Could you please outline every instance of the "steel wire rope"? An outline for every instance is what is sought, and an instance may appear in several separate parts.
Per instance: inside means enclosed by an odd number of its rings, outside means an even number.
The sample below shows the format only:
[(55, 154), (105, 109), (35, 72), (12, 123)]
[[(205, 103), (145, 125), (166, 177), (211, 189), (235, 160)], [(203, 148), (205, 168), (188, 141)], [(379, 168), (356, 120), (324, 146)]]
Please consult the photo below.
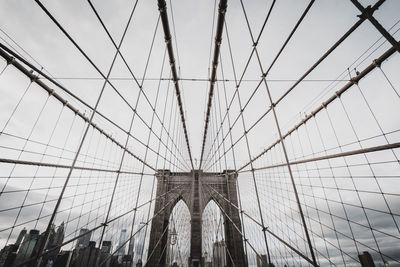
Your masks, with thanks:
[[(143, 94), (147, 102), (148, 103), (155, 114), (162, 127), (164, 127), (159, 116), (156, 111), (155, 107), (153, 106), (146, 93), (144, 92), (143, 87), (143, 81), (144, 83), (146, 76), (145, 78), (146, 71), (149, 61), (149, 56), (146, 63), (145, 72), (145, 74), (140, 78), (141, 82), (137, 79), (125, 58), (120, 51), (118, 51), (119, 55), (123, 61), (129, 72), (139, 88), (140, 93), (139, 95)], [(87, 0), (91, 8), (95, 14), (97, 19), (98, 19), (106, 33), (109, 38), (116, 48), (116, 44), (108, 29), (95, 8), (91, 0)], [(168, 137), (172, 140), (172, 144), (176, 147), (177, 146), (171, 136), (167, 133)], [(155, 34), (154, 33), (152, 42), (150, 47), (153, 47)], [(157, 24), (155, 32), (157, 31), (158, 27), (158, 21)], [(136, 107), (133, 109), (136, 115)], [(153, 133), (157, 138), (159, 138), (154, 132)], [(137, 0), (135, 3), (135, 7), (138, 2)], [(183, 159), (183, 155), (181, 154), (181, 155)], [(151, 129), (151, 127), (148, 128)], [(168, 147), (167, 145), (166, 148)]]
[[(289, 89), (288, 88), (285, 92), (278, 100), (273, 103), (276, 105), (280, 102), (299, 84), (327, 57), (353, 32), (367, 19), (365, 17), (361, 16), (357, 22), (339, 39), (320, 57), (318, 61), (311, 66)], [(240, 85), (248, 66), (251, 59), (257, 47), (257, 43), (254, 43), (252, 51), (250, 56), (247, 62), (244, 70), (238, 84)], [(372, 8), (371, 12), (375, 11), (382, 5), (385, 0), (378, 1)], [(271, 107), (257, 120), (256, 124), (271, 111)], [(262, 78), (259, 82), (256, 89), (258, 88), (266, 77), (263, 72)], [(236, 95), (236, 90), (231, 99), (229, 107), (230, 107)], [(224, 121), (227, 114), (229, 110), (228, 108), (224, 117)], [(253, 129), (254, 125), (248, 129)], [(239, 119), (237, 118), (234, 120), (236, 121)], [(229, 41), (229, 35), (228, 37), (228, 43)], [(241, 115), (239, 113), (238, 117)], [(228, 33), (228, 30), (225, 31)], [(244, 137), (242, 136), (240, 139)]]

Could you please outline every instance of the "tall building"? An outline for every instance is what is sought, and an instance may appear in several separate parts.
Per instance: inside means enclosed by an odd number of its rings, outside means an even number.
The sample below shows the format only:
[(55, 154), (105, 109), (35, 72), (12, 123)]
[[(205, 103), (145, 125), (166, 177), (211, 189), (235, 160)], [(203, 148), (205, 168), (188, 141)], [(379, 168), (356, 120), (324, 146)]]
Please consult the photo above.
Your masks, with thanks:
[(15, 244), (10, 244), (6, 246), (2, 249), (0, 251), (0, 267), (2, 267), (11, 266), (16, 258), (18, 249), (23, 240), (25, 236), (27, 231), (24, 227), (20, 232), (16, 240)]
[(28, 234), (26, 234), (18, 250), (14, 264), (16, 266), (21, 264), (26, 261), (30, 258), (34, 256), (34, 251), (38, 242), (39, 242), (40, 235), (39, 234), (39, 230), (38, 230), (32, 229), (34, 230), (30, 230)]
[[(81, 228), (79, 233), (79, 237), (77, 240), (77, 242), (75, 248), (73, 252), (72, 258), (72, 262), (74, 263), (82, 261), (81, 257), (82, 258), (83, 257), (84, 249), (88, 247), (90, 243), (91, 236), (91, 232), (89, 232), (89, 229), (83, 228)], [(74, 265), (77, 266), (79, 267), (79, 265)]]
[[(141, 227), (142, 223), (138, 223), (140, 224), (136, 224), (133, 237), (132, 238), (131, 242), (133, 254), (133, 265), (138, 264), (138, 261), (142, 259), (144, 252), (145, 232), (147, 231), (147, 227)], [(142, 222), (146, 221), (146, 215), (143, 213), (141, 217), (140, 222)]]
[(101, 252), (107, 253), (111, 253), (112, 247), (112, 242), (110, 241), (106, 241), (106, 240), (102, 242)]
[(11, 266), (14, 261), (16, 257), (16, 254), (18, 249), (18, 245), (14, 244), (11, 244), (4, 247), (4, 248), (0, 250), (0, 267), (4, 267)]
[(15, 245), (19, 246), (21, 243), (27, 232), (26, 228), (24, 227), (21, 231), (15, 243)]
[(122, 229), (121, 232), (118, 245), (117, 255), (122, 256), (125, 254), (125, 247), (127, 239), (127, 231), (126, 229)]
[(120, 267), (121, 265), (120, 261), (118, 260), (119, 256), (115, 255), (112, 255), (110, 261), (110, 267)]
[(362, 267), (375, 267), (375, 264), (372, 257), (370, 253), (366, 251), (364, 251), (363, 254), (358, 255)]
[(65, 234), (65, 226), (63, 221), (58, 228), (56, 233), (55, 235), (54, 242), (53, 244), (57, 246), (59, 246), (63, 243)]
[[(135, 241), (135, 234), (128, 243), (129, 243), (128, 251), (127, 253), (128, 255), (132, 255), (132, 257), (133, 259), (133, 255), (136, 253), (134, 253)], [(138, 224), (135, 228), (134, 226), (134, 230), (133, 233), (137, 233), (136, 232), (138, 228)]]
[(267, 264), (268, 261), (267, 260), (267, 255), (263, 254), (259, 255), (256, 256), (257, 262), (257, 267), (265, 267), (269, 266)]
[(89, 229), (84, 228), (80, 229), (79, 235), (82, 236), (78, 238), (76, 245), (76, 249), (79, 250), (81, 248), (83, 248), (89, 246), (89, 244), (91, 237), (91, 232), (89, 232)]
[(131, 267), (132, 263), (132, 259), (131, 255), (124, 255), (122, 258), (122, 259), (121, 263), (122, 267)]
[(145, 239), (145, 232), (143, 228), (137, 235), (138, 235), (135, 241), (135, 245), (134, 252), (135, 260), (133, 261), (139, 263), (139, 259), (141, 262), (141, 257), (143, 256)]
[(57, 256), (57, 258), (55, 264), (52, 266), (59, 267), (69, 267), (72, 260), (73, 251), (61, 251)]
[[(56, 225), (52, 224), (49, 230), (47, 241), (47, 245), (46, 243), (47, 248), (52, 244), (54, 243), (54, 239), (56, 234), (55, 227), (55, 226)], [(44, 236), (46, 232), (44, 233), (42, 233), (41, 236)]]
[[(110, 241), (106, 241), (106, 240), (102, 242), (102, 247), (101, 245), (99, 264), (101, 264), (105, 267), (109, 267), (111, 263), (111, 258), (112, 242)], [(106, 263), (103, 263), (104, 262)]]
[(75, 261), (75, 265), (73, 266), (80, 267), (95, 267), (96, 263), (97, 257), (100, 251), (96, 246), (96, 242), (94, 241), (90, 241), (88, 246), (80, 248), (79, 253)]
[(64, 223), (63, 221), (59, 227), (58, 227), (57, 231), (55, 231), (55, 227), (54, 225), (51, 227), (47, 242), (46, 249), (51, 249), (51, 251), (43, 256), (41, 264), (41, 266), (53, 266), (57, 259), (57, 255), (59, 254), (61, 247), (62, 242), (63, 244), (65, 230), (64, 229)]
[(214, 267), (225, 267), (226, 265), (226, 253), (225, 242), (223, 241), (215, 241), (213, 245), (213, 259)]

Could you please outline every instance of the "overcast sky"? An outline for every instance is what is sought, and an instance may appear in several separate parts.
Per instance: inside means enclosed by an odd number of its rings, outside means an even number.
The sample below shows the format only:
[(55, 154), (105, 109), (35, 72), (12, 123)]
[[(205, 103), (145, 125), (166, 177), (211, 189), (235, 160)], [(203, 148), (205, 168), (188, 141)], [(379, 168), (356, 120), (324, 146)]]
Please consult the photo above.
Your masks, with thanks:
[[(7, 33), (55, 77), (73, 78), (100, 77), (34, 2), (2, 1), (1, 16), (2, 29)], [(317, 1), (280, 59), (270, 73), (270, 79), (296, 79), (341, 35), (357, 20), (358, 11), (347, 1)], [(173, 6), (178, 52), (174, 51), (179, 59), (182, 78), (208, 78), (209, 59), (213, 17), (214, 1), (172, 1)], [(96, 64), (106, 73), (114, 53), (112, 45), (87, 3), (79, 1), (43, 1), (46, 6)], [(142, 76), (152, 37), (158, 16), (158, 12), (156, 2), (144, 1), (139, 3), (121, 50), (137, 77)], [(265, 68), (275, 55), (307, 4), (307, 1), (278, 1), (260, 41), (259, 51)], [(369, 24), (365, 23), (323, 66), (320, 70), (308, 78), (334, 79), (380, 36)], [(184, 81), (182, 85), (186, 115), (193, 157), (199, 158), (204, 124), (204, 113), (209, 85), (207, 82), (194, 82)], [(235, 59), (237, 76), (242, 73), (252, 45), (239, 1), (230, 1), (226, 19)], [(105, 1), (94, 1), (95, 6), (116, 41), (120, 38), (133, 4), (131, 1), (117, 0), (111, 4)], [(93, 104), (102, 85), (102, 81), (61, 80), (68, 88)], [(259, 32), (271, 1), (248, 1), (245, 5), (252, 29), (255, 35)], [(316, 93), (329, 83), (317, 83), (306, 89), (298, 88), (303, 95), (294, 108), (280, 113), (283, 125), (304, 107)], [(158, 31), (153, 54), (146, 77), (158, 79), (164, 48), (162, 32)], [(388, 28), (397, 21), (398, 1), (389, 1), (376, 13), (382, 24)], [(226, 39), (224, 34), (222, 53), (226, 79), (233, 80)], [(278, 98), (293, 82), (271, 83), (273, 98)], [(255, 60), (245, 74), (245, 79), (259, 79), (260, 73)], [(117, 62), (111, 77), (130, 77), (121, 62)], [(155, 82), (146, 81), (143, 86), (149, 95), (155, 94)], [(242, 99), (253, 91), (256, 83), (245, 83)], [(254, 109), (255, 115), (266, 109), (259, 107), (261, 103), (254, 102), (249, 109)], [(229, 83), (228, 90), (232, 91), (233, 83)], [(262, 144), (252, 150), (259, 151)], [(374, 1), (362, 1), (365, 5)], [(168, 71), (162, 75), (168, 79)], [(122, 87), (134, 84), (124, 83)], [(264, 95), (259, 95), (259, 99), (263, 100)]]
[[(176, 110), (176, 101), (167, 57), (164, 62), (165, 44), (156, 1), (138, 1), (138, 3), (120, 51), (139, 83), (144, 75), (143, 89), (151, 106), (142, 95), (138, 103), (139, 88), (119, 56), (110, 74), (111, 83), (125, 99), (126, 104), (108, 84), (105, 88), (98, 110), (125, 131), (129, 130), (133, 112), (127, 104), (137, 109), (131, 133), (138, 140), (129, 140), (128, 149), (156, 169), (189, 170), (189, 161)], [(332, 201), (345, 202), (355, 224), (369, 225), (367, 218), (374, 222), (372, 227), (379, 230), (378, 242), (385, 254), (398, 260), (399, 231), (395, 224), (400, 222), (398, 149), (315, 164), (295, 165), (293, 171), (310, 225), (319, 226), (324, 222), (325, 230), (313, 228), (314, 242), (324, 248), (327, 242), (318, 241), (318, 234), (325, 235), (326, 240), (341, 243), (342, 248), (356, 257), (353, 243), (346, 237), (336, 236), (330, 227), (342, 228), (344, 234), (349, 234), (344, 217), (336, 218), (338, 223), (323, 221), (331, 214), (343, 216), (344, 206)], [(275, 142), (279, 137), (273, 113), (269, 112), (249, 133), (247, 141), (242, 136), (271, 106), (265, 84), (256, 90), (261, 74), (257, 59), (254, 55), (244, 73), (253, 45), (240, 1), (232, 0), (228, 4), (217, 78), (228, 80), (216, 84), (203, 168), (210, 171), (239, 168)], [(285, 140), (289, 159), (293, 160), (362, 148), (399, 142), (400, 87), (399, 60), (398, 52), (381, 66), (392, 86), (380, 71), (374, 71), (308, 123)], [(36, 85), (31, 83), (19, 72), (0, 61), (0, 96), (1, 158), (33, 160), (67, 165), (71, 163), (85, 128), (84, 124)], [(0, 5), (0, 42), (15, 51), (37, 67), (43, 70), (83, 100), (94, 106), (105, 81), (33, 0), (1, 0)], [(218, 1), (172, 0), (167, 5), (175, 55), (179, 69), (180, 85), (191, 150), (195, 165), (199, 164), (209, 86), (210, 57), (214, 47), (214, 33)], [(313, 72), (276, 106), (276, 112), (283, 135), (325, 101), (391, 46), (369, 22), (364, 22)], [(273, 101), (279, 99), (358, 19), (359, 12), (350, 1), (317, 0), (267, 76), (268, 87)], [(86, 0), (63, 1), (47, 0), (41, 2), (72, 37), (103, 74), (107, 74), (116, 50)], [(281, 235), (291, 235), (291, 245), (303, 244), (303, 235), (286, 166), (256, 172), (263, 212), (269, 227)], [(11, 198), (27, 204), (57, 195), (68, 171), (17, 167), (3, 164), (0, 181), (2, 191), (53, 186), (52, 190), (20, 195), (0, 194), (0, 209), (12, 208)], [(264, 71), (268, 68), (309, 2), (293, 0), (278, 0), (258, 42), (257, 49)], [(78, 166), (118, 169), (123, 151), (98, 133), (90, 130), (78, 160)], [(93, 204), (88, 209), (96, 212), (96, 222), (102, 220), (108, 205), (96, 200), (96, 191), (106, 199), (114, 186), (108, 179), (114, 174), (100, 176), (82, 171), (74, 173), (76, 188), (71, 187), (68, 196), (90, 191), (89, 197), (63, 203), (64, 207), (91, 200)], [(95, 0), (93, 4), (115, 41), (119, 43), (135, 1), (121, 0), (109, 1)], [(252, 34), (258, 36), (272, 1), (251, 0), (243, 1)], [(131, 209), (136, 201), (135, 193), (139, 186), (139, 175), (131, 180), (126, 174), (118, 188), (119, 197), (113, 215)], [(379, 22), (398, 39), (400, 1), (387, 0), (375, 14)], [(259, 220), (251, 172), (239, 174), (245, 210)], [(285, 162), (281, 146), (276, 146), (254, 163), (256, 168)], [(124, 146), (126, 134), (96, 114), (93, 121)], [(245, 126), (241, 119), (238, 97), (234, 97), (229, 116), (219, 128), (235, 89), (235, 81), (243, 76), (239, 89), (242, 108), (249, 101), (243, 113)], [(73, 106), (90, 116), (90, 110), (65, 92), (44, 80)], [(128, 155), (123, 161), (121, 170), (142, 172), (142, 164)], [(376, 247), (370, 232), (360, 227), (358, 239), (365, 241), (359, 249), (367, 249), (365, 245)], [(139, 198), (143, 202), (149, 200), (152, 190), (152, 176), (145, 176), (146, 197)], [(15, 213), (1, 213), (2, 227), (14, 223)], [(361, 207), (392, 212), (393, 216), (376, 213), (366, 215)], [(251, 236), (257, 240), (256, 247), (263, 249), (255, 227), (247, 226)], [(62, 178), (58, 182), (44, 179), (34, 181), (33, 177), (56, 175)], [(158, 118), (171, 127), (170, 133), (176, 145), (167, 136)], [(231, 132), (235, 148), (235, 161), (232, 153), (229, 127), (237, 120)], [(26, 220), (38, 212), (35, 208), (20, 216)], [(226, 142), (217, 150), (210, 149), (214, 139), (217, 146), (222, 143), (222, 132)], [(60, 156), (57, 150), (43, 144), (66, 147)], [(339, 254), (332, 253), (332, 260), (340, 262)], [(42, 144), (24, 143), (23, 138), (36, 141)], [(327, 178), (323, 182), (309, 179), (322, 176)], [(17, 150), (32, 150), (38, 154), (21, 153)], [(64, 215), (82, 214), (83, 208)], [(20, 99), (24, 99), (14, 114), (13, 109)], [(365, 6), (376, 3), (372, 1), (359, 1)], [(144, 166), (144, 173), (155, 173), (149, 168)], [(2, 243), (8, 237), (8, 232), (1, 235)], [(45, 206), (43, 213), (50, 213), (51, 207)], [(120, 224), (129, 226), (129, 218)], [(74, 221), (69, 227), (79, 229)], [(354, 189), (366, 191), (357, 195)], [(231, 45), (232, 59), (228, 44), (228, 36)], [(98, 180), (90, 185), (92, 176)], [(155, 118), (151, 104), (158, 114)], [(160, 134), (163, 144), (157, 141)], [(148, 57), (149, 61), (146, 73), (145, 68)], [(307, 254), (308, 248), (300, 247)], [(282, 257), (276, 252), (277, 261)], [(146, 152), (147, 142), (151, 150)], [(148, 216), (144, 211), (140, 218)], [(60, 215), (59, 221), (67, 218)]]

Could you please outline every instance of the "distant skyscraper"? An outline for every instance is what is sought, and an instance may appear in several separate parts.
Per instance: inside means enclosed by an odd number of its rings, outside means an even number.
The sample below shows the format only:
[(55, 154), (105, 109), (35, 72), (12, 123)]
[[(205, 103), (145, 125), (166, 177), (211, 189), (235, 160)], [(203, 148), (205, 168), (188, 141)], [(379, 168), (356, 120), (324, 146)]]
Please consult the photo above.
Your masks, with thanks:
[(375, 264), (372, 257), (370, 253), (366, 251), (364, 251), (363, 254), (358, 255), (362, 267), (375, 267)]
[(132, 263), (132, 256), (130, 255), (124, 255), (122, 258), (122, 262), (121, 262), (123, 267), (131, 267)]
[(72, 260), (72, 256), (73, 252), (71, 251), (61, 251), (57, 256), (56, 262), (55, 262), (53, 266), (56, 267), (65, 267), (70, 266), (71, 260)]
[(14, 261), (16, 257), (16, 253), (18, 248), (18, 245), (15, 244), (11, 244), (4, 247), (4, 248), (0, 250), (0, 267), (4, 267), (11, 266)]
[[(100, 258), (98, 264), (102, 264), (102, 266), (107, 267), (109, 267), (111, 263), (111, 258), (112, 242), (110, 241), (103, 241), (102, 244), (100, 252)], [(103, 263), (104, 262), (106, 263)]]
[[(129, 242), (128, 241), (129, 245), (127, 254), (130, 255), (132, 255), (133, 258), (133, 256), (135, 253), (134, 254), (135, 240), (135, 236), (133, 236)], [(139, 227), (135, 227), (133, 233), (137, 233), (136, 232), (138, 228)]]
[(75, 261), (75, 266), (82, 267), (95, 267), (96, 263), (97, 257), (100, 251), (96, 246), (96, 242), (92, 241), (91, 240), (87, 246), (81, 248), (77, 257)]
[[(55, 234), (56, 236), (55, 226), (56, 225), (52, 224), (49, 230), (49, 232), (47, 240), (47, 244), (46, 245), (48, 249), (54, 242)], [(44, 233), (43, 233), (40, 235), (44, 237)]]
[(18, 245), (18, 247), (21, 243), (27, 232), (26, 228), (23, 228), (23, 231), (22, 229), (15, 243), (15, 245)]
[(125, 246), (127, 239), (127, 230), (122, 228), (119, 240), (118, 247), (117, 255), (122, 256), (125, 254)]
[(134, 254), (135, 258), (135, 262), (137, 262), (142, 259), (141, 258), (144, 251), (145, 232), (143, 228), (137, 235), (138, 235), (135, 241), (135, 250)]
[(16, 266), (19, 265), (27, 260), (32, 257), (37, 243), (38, 242), (40, 237), (39, 232), (38, 230), (32, 229), (34, 230), (30, 230), (28, 234), (26, 234), (18, 250), (14, 265)]
[(58, 228), (56, 232), (55, 230), (55, 226), (53, 225), (50, 230), (46, 247), (46, 249), (52, 249), (52, 251), (43, 256), (41, 266), (53, 266), (57, 259), (57, 255), (59, 254), (64, 238), (64, 223), (63, 221), (59, 227)]
[(110, 241), (103, 241), (102, 244), (101, 251), (107, 253), (111, 253), (112, 246), (112, 242)]
[(214, 267), (225, 267), (226, 265), (226, 250), (224, 241), (215, 241), (213, 245), (213, 259)]
[(52, 243), (56, 246), (60, 246), (63, 242), (65, 234), (65, 226), (63, 221), (58, 228), (54, 238), (54, 243)]
[(264, 254), (260, 255), (255, 256), (257, 257), (257, 267), (267, 267), (267, 256)]
[(91, 232), (89, 232), (89, 229), (84, 228), (80, 229), (79, 235), (82, 236), (78, 238), (76, 245), (76, 249), (79, 250), (81, 248), (83, 248), (89, 246), (89, 244), (91, 237)]

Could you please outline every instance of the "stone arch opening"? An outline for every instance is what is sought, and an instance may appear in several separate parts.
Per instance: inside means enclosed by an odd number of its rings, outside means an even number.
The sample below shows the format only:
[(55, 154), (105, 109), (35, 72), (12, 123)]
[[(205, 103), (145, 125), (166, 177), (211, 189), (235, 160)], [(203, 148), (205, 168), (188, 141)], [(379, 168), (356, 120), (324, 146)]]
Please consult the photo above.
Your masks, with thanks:
[(225, 267), (227, 254), (225, 243), (225, 237), (224, 216), (216, 202), (210, 198), (203, 211), (202, 218), (202, 240), (203, 266), (212, 265), (218, 267)]
[(176, 262), (177, 266), (188, 267), (188, 259), (190, 255), (191, 224), (191, 216), (190, 211), (186, 203), (182, 197), (178, 197), (176, 203), (172, 208), (169, 220), (168, 231), (168, 237), (166, 247), (166, 266), (172, 266)]
[(168, 235), (162, 235), (168, 230), (169, 226), (171, 212), (181, 199), (185, 202), (190, 212), (190, 238), (188, 238), (188, 248), (190, 248), (190, 253), (188, 259), (182, 259), (182, 261), (187, 260), (187, 266), (194, 267), (206, 266), (203, 264), (202, 241), (205, 236), (202, 234), (202, 220), (203, 212), (208, 204), (212, 203), (223, 211), (224, 238), (226, 250), (230, 252), (229, 257), (226, 257), (226, 267), (241, 266), (246, 266), (242, 235), (241, 234), (241, 224), (239, 211), (231, 206), (231, 202), (234, 206), (238, 206), (237, 189), (236, 191), (237, 175), (231, 170), (227, 170), (221, 173), (205, 173), (201, 170), (197, 170), (186, 173), (174, 173), (168, 170), (158, 170), (156, 174), (157, 182), (157, 191), (156, 195), (159, 196), (155, 202), (154, 212), (155, 216), (151, 223), (151, 228), (149, 244), (149, 251), (154, 251), (148, 258), (146, 265), (148, 267), (153, 267), (168, 266), (166, 254), (163, 250), (168, 244)]

